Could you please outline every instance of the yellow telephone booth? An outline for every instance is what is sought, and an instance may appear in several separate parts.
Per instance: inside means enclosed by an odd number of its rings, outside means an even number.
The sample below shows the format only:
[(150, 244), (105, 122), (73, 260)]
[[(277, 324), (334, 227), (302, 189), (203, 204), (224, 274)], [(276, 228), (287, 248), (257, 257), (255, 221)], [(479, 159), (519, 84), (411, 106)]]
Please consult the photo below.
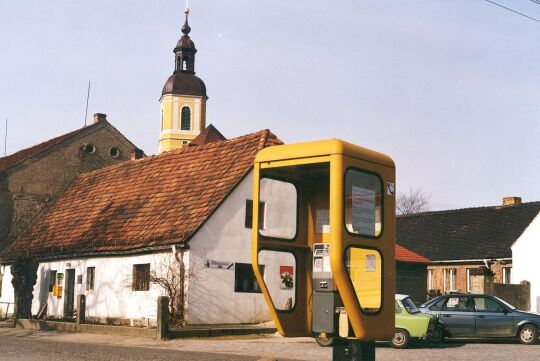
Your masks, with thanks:
[(254, 171), (252, 254), (253, 268), (280, 334), (288, 337), (326, 335), (365, 341), (388, 340), (394, 334), (395, 253), (395, 169), (393, 161), (387, 156), (340, 140), (328, 140), (270, 147), (260, 151), (255, 160)]

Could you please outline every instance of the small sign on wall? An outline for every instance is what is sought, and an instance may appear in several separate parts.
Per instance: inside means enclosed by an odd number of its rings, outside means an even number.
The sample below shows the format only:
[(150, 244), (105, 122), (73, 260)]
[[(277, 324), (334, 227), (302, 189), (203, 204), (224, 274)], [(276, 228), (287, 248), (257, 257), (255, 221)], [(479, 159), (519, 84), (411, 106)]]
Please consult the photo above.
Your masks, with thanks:
[(204, 264), (205, 268), (218, 269), (228, 270), (232, 270), (235, 263), (231, 262), (218, 261), (210, 260), (206, 260)]
[(63, 287), (58, 285), (55, 285), (53, 288), (53, 296), (58, 298), (62, 298), (63, 291)]

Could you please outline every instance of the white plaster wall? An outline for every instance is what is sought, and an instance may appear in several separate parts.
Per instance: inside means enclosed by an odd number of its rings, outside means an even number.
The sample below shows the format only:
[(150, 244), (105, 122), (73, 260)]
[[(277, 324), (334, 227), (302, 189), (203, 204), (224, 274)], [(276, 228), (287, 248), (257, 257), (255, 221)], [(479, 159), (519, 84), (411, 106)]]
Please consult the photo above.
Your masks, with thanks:
[[(157, 296), (166, 295), (163, 289), (151, 282), (149, 291), (133, 291), (131, 286), (133, 265), (150, 263), (151, 270), (158, 270), (173, 259), (172, 253), (119, 257), (109, 257), (65, 260), (59, 261), (40, 263), (38, 270), (38, 276), (34, 291), (34, 295), (32, 307), (32, 313), (37, 314), (43, 305), (47, 302), (47, 315), (62, 317), (65, 297), (58, 298), (48, 291), (48, 279), (50, 270), (55, 270), (64, 274), (63, 284), (66, 279), (66, 268), (75, 269), (75, 279), (82, 274), (82, 284), (75, 283), (75, 309), (77, 294), (86, 294), (86, 317), (119, 318), (146, 321), (150, 324), (155, 323), (157, 310)], [(94, 290), (86, 290), (86, 267), (95, 267), (95, 277)], [(185, 262), (189, 263), (189, 254), (185, 253)]]
[(11, 267), (9, 266), (0, 266), (3, 269), (0, 269), (3, 272), (2, 279), (0, 298), (0, 318), (5, 317), (6, 315), (6, 309), (8, 312), (8, 314), (12, 314), (14, 305), (13, 306), (14, 300), (14, 290), (11, 281), (12, 280)]
[(252, 199), (253, 176), (251, 172), (239, 185), (189, 243), (190, 247), (192, 267), (194, 274), (190, 279), (188, 299), (188, 322), (192, 324), (235, 323), (252, 323), (268, 321), (271, 317), (262, 293), (234, 293), (235, 272), (233, 268), (229, 270), (221, 269), (205, 268), (204, 261), (209, 260), (227, 262), (251, 263), (251, 229), (245, 228), (246, 199)]
[(516, 241), (512, 247), (512, 279), (515, 284), (525, 280), (531, 282), (531, 310), (540, 313), (540, 272), (538, 272), (538, 265), (540, 254), (540, 212), (533, 220), (520, 237)]

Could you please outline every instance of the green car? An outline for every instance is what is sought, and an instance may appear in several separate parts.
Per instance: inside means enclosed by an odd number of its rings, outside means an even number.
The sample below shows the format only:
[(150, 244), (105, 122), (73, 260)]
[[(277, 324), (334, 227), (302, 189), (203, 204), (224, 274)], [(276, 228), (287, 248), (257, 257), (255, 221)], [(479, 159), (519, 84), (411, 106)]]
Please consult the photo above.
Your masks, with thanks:
[[(407, 347), (410, 343), (412, 339), (425, 339), (430, 342), (434, 343), (441, 342), (444, 336), (444, 328), (438, 321), (438, 316), (422, 314), (414, 304), (408, 295), (404, 295), (396, 294), (395, 299), (395, 332), (394, 336), (390, 341), (392, 347), (401, 349)], [(326, 334), (322, 334), (316, 337), (317, 343), (321, 346), (328, 347), (333, 345), (334, 338)]]
[(442, 341), (444, 334), (442, 325), (438, 321), (438, 317), (435, 316), (422, 314), (414, 304), (408, 295), (404, 295), (396, 294), (395, 299), (395, 332), (394, 337), (390, 340), (392, 347), (397, 348), (406, 348), (410, 343), (411, 339), (426, 339), (430, 342), (438, 342)]

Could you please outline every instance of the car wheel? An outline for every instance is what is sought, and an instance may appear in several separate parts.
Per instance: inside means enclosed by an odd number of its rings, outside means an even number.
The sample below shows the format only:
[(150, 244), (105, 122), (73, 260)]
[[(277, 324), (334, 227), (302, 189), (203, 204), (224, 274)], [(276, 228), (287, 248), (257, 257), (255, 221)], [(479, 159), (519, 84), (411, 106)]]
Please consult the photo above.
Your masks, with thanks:
[(316, 342), (322, 347), (329, 347), (333, 346), (335, 339), (332, 337), (330, 337), (318, 335), (316, 338)]
[(407, 330), (401, 329), (396, 329), (393, 337), (390, 342), (393, 348), (400, 349), (406, 348), (409, 345), (410, 341), (410, 336)]
[(436, 325), (428, 339), (429, 342), (434, 343), (439, 343), (443, 341), (444, 339), (444, 328), (440, 325)]
[(520, 330), (519, 335), (519, 339), (521, 343), (528, 345), (532, 345), (537, 343), (538, 339), (538, 330), (534, 325), (530, 324), (525, 324)]

